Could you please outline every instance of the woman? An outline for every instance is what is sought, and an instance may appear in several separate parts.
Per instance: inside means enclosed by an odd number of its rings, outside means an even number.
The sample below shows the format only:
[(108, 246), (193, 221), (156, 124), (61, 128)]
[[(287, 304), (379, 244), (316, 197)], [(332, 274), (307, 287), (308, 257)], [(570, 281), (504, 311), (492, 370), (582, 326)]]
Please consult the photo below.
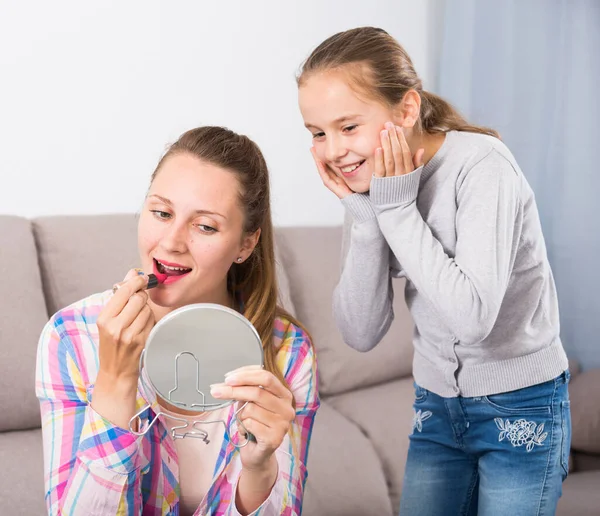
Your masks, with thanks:
[[(246, 137), (220, 127), (202, 127), (186, 132), (170, 147), (153, 174), (138, 227), (138, 243), (143, 275), (131, 270), (118, 290), (95, 294), (56, 313), (43, 330), (38, 349), (36, 388), (41, 407), (44, 445), (46, 500), (49, 514), (131, 514), (260, 515), (300, 514), (311, 430), (319, 403), (315, 359), (309, 336), (299, 323), (278, 307), (267, 165), (258, 147)], [(140, 407), (151, 404), (150, 419), (159, 411), (186, 417), (186, 412), (145, 391), (138, 377), (139, 358), (151, 328), (166, 314), (184, 305), (202, 302), (219, 304), (238, 310), (254, 324), (264, 344), (265, 368), (249, 367), (235, 371), (210, 390), (215, 398), (249, 403), (239, 414), (243, 425), (257, 439), (241, 449), (235, 448), (223, 433), (211, 437), (209, 445), (198, 439), (171, 440), (168, 419), (162, 418), (140, 439), (129, 431), (129, 422)], [(162, 279), (158, 287), (145, 291), (150, 271)], [(229, 423), (235, 407), (230, 404), (220, 416)]]

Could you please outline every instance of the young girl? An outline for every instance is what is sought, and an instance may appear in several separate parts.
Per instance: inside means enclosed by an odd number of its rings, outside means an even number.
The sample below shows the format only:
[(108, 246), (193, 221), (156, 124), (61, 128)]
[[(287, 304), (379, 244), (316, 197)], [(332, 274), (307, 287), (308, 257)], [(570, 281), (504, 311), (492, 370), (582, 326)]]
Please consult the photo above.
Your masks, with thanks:
[(317, 47), (304, 64), (298, 79), (300, 111), (314, 141), (312, 152), (324, 185), (340, 198), (349, 216), (342, 274), (334, 295), (334, 314), (345, 343), (363, 352), (376, 346), (392, 323), (392, 277), (406, 277), (405, 297), (415, 322), (413, 371), (416, 384), (416, 401), (400, 513), (407, 516), (424, 515), (491, 514), (553, 515), (567, 473), (570, 436), (567, 359), (560, 340), (557, 298), (532, 190), (513, 157), (494, 131), (468, 124), (446, 101), (424, 90), (407, 53), (384, 30), (366, 27), (335, 34)]
[[(278, 307), (267, 165), (258, 147), (246, 137), (218, 127), (203, 127), (186, 132), (172, 145), (155, 170), (139, 221), (138, 244), (143, 271), (179, 276), (145, 292), (148, 276), (131, 271), (119, 290), (95, 294), (56, 313), (43, 330), (38, 349), (36, 389), (41, 405), (44, 446), (46, 501), (49, 514), (114, 515), (208, 515), (300, 515), (306, 474), (306, 460), (314, 417), (319, 405), (315, 358), (309, 336), (295, 320)], [(167, 420), (162, 418), (139, 440), (129, 430), (129, 421), (142, 406), (151, 405), (149, 420), (165, 408), (185, 418), (185, 413), (145, 390), (137, 375), (140, 355), (152, 326), (177, 307), (199, 302), (218, 303), (238, 310), (254, 324), (264, 344), (265, 368), (241, 368), (210, 390), (213, 397), (250, 402), (240, 413), (240, 420), (257, 440), (239, 449), (233, 446), (220, 426), (214, 425), (209, 444), (194, 438), (172, 440)], [(210, 418), (231, 421), (235, 405), (229, 405)]]

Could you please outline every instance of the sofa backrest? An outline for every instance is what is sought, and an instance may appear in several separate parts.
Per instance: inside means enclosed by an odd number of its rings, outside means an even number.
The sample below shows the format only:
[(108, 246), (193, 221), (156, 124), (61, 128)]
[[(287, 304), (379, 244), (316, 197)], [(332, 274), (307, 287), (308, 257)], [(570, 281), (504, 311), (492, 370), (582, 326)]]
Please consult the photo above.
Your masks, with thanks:
[(39, 427), (40, 423), (39, 407), (35, 394), (34, 382), (35, 374), (35, 362), (38, 338), (47, 319), (47, 313), (43, 293), (34, 238), (30, 221), (23, 218), (8, 216), (0, 216), (0, 390), (0, 431), (15, 430)]
[(412, 344), (413, 324), (404, 299), (404, 280), (394, 280), (394, 305), (395, 318), (388, 333), (379, 345), (367, 353), (360, 353), (345, 345), (333, 320), (332, 307), (332, 296), (340, 274), (342, 231), (340, 227), (323, 227), (319, 228), (277, 228), (276, 234), (280, 255), (290, 283), (290, 292), (297, 316), (311, 331), (317, 351), (321, 395), (325, 396), (338, 394), (411, 375), (413, 350)]
[[(44, 217), (30, 221), (21, 217), (0, 216), (0, 269), (3, 295), (0, 302), (0, 431), (39, 427), (39, 410), (34, 387), (35, 359), (39, 335), (47, 319), (58, 310), (86, 296), (109, 288), (123, 277), (127, 270), (138, 265), (136, 229), (138, 220), (134, 214), (111, 215)], [(318, 356), (321, 394), (325, 396), (344, 392), (410, 375), (412, 362), (412, 323), (404, 301), (402, 280), (395, 282), (395, 320), (390, 331), (379, 346), (367, 354), (360, 354), (343, 344), (332, 317), (332, 293), (339, 276), (340, 262), (341, 228), (276, 228), (276, 255), (281, 304), (303, 322), (312, 333)]]

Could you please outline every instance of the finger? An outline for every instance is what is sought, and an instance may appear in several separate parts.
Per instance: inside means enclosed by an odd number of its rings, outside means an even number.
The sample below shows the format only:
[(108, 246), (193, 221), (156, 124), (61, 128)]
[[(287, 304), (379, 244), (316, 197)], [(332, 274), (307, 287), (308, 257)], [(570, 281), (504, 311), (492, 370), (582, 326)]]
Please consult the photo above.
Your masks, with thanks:
[(237, 374), (243, 372), (248, 371), (259, 370), (263, 370), (263, 366), (259, 365), (249, 365), (247, 366), (243, 366), (239, 368), (232, 371), (225, 373), (225, 377)]
[(326, 165), (320, 160), (316, 153), (316, 149), (313, 147), (311, 147), (311, 151), (320, 176), (325, 185), (329, 187), (332, 185), (339, 184), (339, 179), (337, 175)]
[(243, 422), (244, 420), (251, 419), (261, 423), (266, 427), (271, 428), (277, 428), (277, 426), (282, 424), (283, 418), (278, 416), (278, 414), (273, 412), (253, 403), (248, 403), (242, 408), (238, 414), (238, 418)]
[(260, 369), (251, 369), (226, 375), (225, 380), (226, 385), (233, 386), (254, 386), (259, 387), (272, 393), (279, 398), (291, 399), (291, 394), (288, 388), (274, 375), (270, 372), (262, 368)]
[(397, 129), (393, 124), (386, 124), (386, 127), (388, 127), (388, 133), (390, 137), (390, 142), (393, 156), (394, 160), (394, 175), (402, 175), (406, 173), (405, 165), (403, 159), (403, 149), (399, 140)]
[(145, 275), (137, 275), (136, 275), (121, 284), (107, 304), (105, 308), (106, 316), (111, 317), (117, 316), (124, 308), (127, 304), (130, 298), (137, 292), (144, 289), (148, 283), (148, 277)]
[(386, 129), (381, 132), (381, 140), (383, 152), (383, 157), (385, 168), (385, 177), (389, 177), (393, 176), (395, 172), (394, 159), (392, 151), (389, 133)]
[(412, 155), (410, 148), (407, 142), (404, 134), (400, 127), (396, 126), (394, 131), (399, 141), (401, 149), (401, 158), (404, 170), (403, 173), (406, 174), (412, 172), (414, 169)]
[(124, 279), (124, 283), (125, 282), (136, 277), (144, 274), (143, 270), (139, 268), (135, 268), (129, 270)]
[(148, 304), (146, 303), (130, 325), (126, 331), (132, 339), (143, 333), (148, 323), (148, 320), (152, 317), (152, 312)]
[(136, 268), (134, 269), (130, 269), (126, 275), (123, 281), (115, 284), (112, 289), (113, 291), (113, 295), (119, 289), (128, 281), (138, 276), (144, 275), (144, 273), (142, 269)]
[(351, 192), (341, 177), (328, 166), (319, 159), (316, 153), (316, 149), (312, 146), (311, 151), (323, 184), (338, 197), (342, 198)]
[(154, 315), (151, 310), (150, 316), (147, 321), (145, 326), (141, 332), (140, 333), (140, 339), (144, 346), (148, 339), (148, 337), (152, 329), (155, 325), (156, 321)]
[[(263, 443), (264, 443), (273, 448), (277, 448), (280, 443), (276, 442), (277, 438), (274, 434), (274, 430), (266, 426), (262, 423), (254, 420), (250, 418), (242, 419), (242, 423), (248, 432), (254, 435), (256, 439)], [(246, 435), (243, 428), (238, 425), (238, 432), (246, 438)]]
[(425, 151), (426, 150), (422, 148), (417, 150), (414, 157), (413, 162), (415, 169), (420, 168), (423, 164), (423, 159)]
[(220, 400), (234, 400), (240, 402), (251, 402), (261, 407), (274, 413), (285, 413), (286, 407), (290, 405), (289, 401), (284, 400), (276, 396), (272, 393), (258, 387), (252, 386), (233, 387), (222, 383), (211, 385), (210, 392), (213, 397)]
[(375, 169), (374, 173), (375, 177), (385, 177), (385, 165), (383, 157), (383, 149), (380, 147), (378, 147), (375, 152), (375, 158), (374, 156), (375, 165)]
[(329, 178), (326, 170), (324, 165), (318, 157), (316, 151), (315, 147), (311, 147), (311, 153), (315, 162), (318, 171), (321, 178), (324, 183), (326, 183)]
[(131, 296), (121, 312), (116, 317), (117, 320), (122, 328), (128, 328), (138, 316), (144, 307), (147, 306), (148, 294), (144, 291), (138, 291)]

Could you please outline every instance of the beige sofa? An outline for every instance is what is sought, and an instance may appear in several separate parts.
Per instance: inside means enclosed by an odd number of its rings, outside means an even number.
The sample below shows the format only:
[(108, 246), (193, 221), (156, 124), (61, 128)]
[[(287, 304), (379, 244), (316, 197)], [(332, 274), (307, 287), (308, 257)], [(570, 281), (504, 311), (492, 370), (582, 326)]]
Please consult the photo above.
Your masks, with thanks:
[[(402, 283), (396, 282), (395, 322), (387, 337), (374, 351), (361, 355), (343, 344), (332, 320), (331, 307), (332, 290), (338, 278), (341, 228), (279, 228), (276, 235), (282, 300), (312, 331), (318, 355), (322, 404), (314, 429), (309, 458), (309, 476), (305, 495), (304, 514), (308, 516), (397, 515), (403, 473), (412, 421), (411, 337), (412, 325), (401, 295)], [(48, 317), (58, 309), (91, 293), (107, 289), (137, 263), (135, 215), (109, 215), (105, 216), (52, 217), (32, 220), (0, 215), (0, 273), (2, 294), (0, 308), (0, 515), (44, 515), (41, 436), (38, 404), (34, 392), (34, 366), (38, 336)], [(574, 427), (572, 472), (565, 484), (559, 515), (600, 514), (600, 377), (597, 370), (574, 375), (571, 390)]]

